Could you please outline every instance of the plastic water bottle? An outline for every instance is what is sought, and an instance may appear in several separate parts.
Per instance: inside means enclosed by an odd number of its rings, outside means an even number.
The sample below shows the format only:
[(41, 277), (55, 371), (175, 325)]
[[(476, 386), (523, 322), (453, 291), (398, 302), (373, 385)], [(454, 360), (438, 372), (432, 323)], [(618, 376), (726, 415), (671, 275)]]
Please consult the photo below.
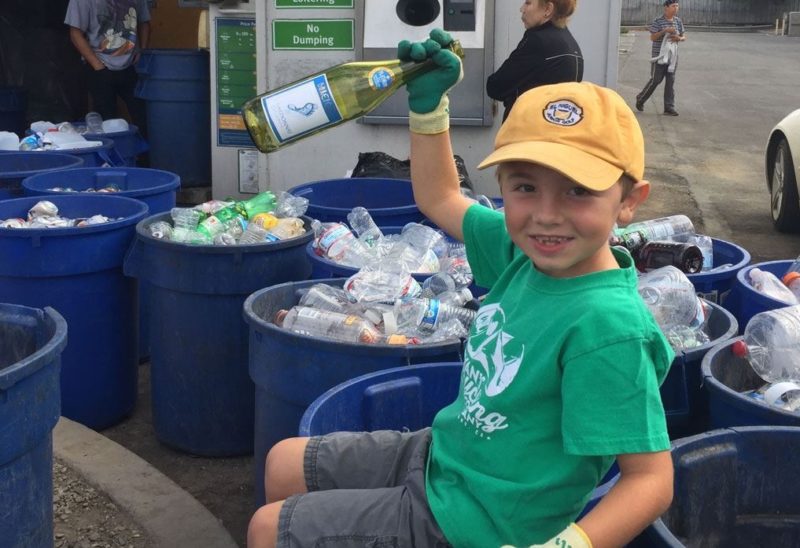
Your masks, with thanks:
[(405, 241), (398, 241), (390, 248), (382, 258), (383, 261), (389, 262), (401, 265), (410, 272), (419, 273), (433, 273), (440, 270), (440, 260), (432, 249), (422, 249), (411, 245)]
[(706, 314), (702, 302), (697, 296), (694, 286), (684, 273), (672, 266), (668, 266), (640, 275), (638, 282), (638, 292), (653, 315), (662, 330), (674, 326), (687, 326), (694, 329), (699, 329), (704, 325)]
[(278, 196), (275, 208), (275, 214), (279, 217), (300, 217), (305, 214), (308, 208), (309, 201), (307, 198), (295, 196), (288, 192), (282, 191)]
[(150, 235), (155, 238), (160, 239), (170, 240), (172, 238), (173, 228), (168, 222), (164, 221), (159, 221), (152, 224), (148, 227)]
[(85, 119), (87, 128), (87, 132), (91, 134), (97, 134), (104, 133), (103, 128), (103, 118), (99, 113), (95, 112), (90, 112), (86, 114)]
[(749, 272), (750, 283), (755, 290), (769, 297), (791, 305), (798, 304), (798, 300), (794, 293), (773, 273), (756, 268), (752, 268)]
[(754, 370), (761, 378), (770, 383), (793, 382), (800, 383), (800, 305), (793, 306), (766, 311), (754, 315), (745, 328), (743, 339), (744, 345), (734, 345), (733, 353), (747, 358)]
[(325, 337), (344, 342), (370, 344), (384, 343), (389, 344), (406, 344), (407, 340), (402, 337), (386, 337), (368, 321), (357, 316), (345, 314), (302, 306), (296, 306), (288, 310), (278, 310), (274, 322), (278, 325), (297, 333), (314, 337)]
[(369, 248), (374, 248), (383, 236), (382, 232), (375, 222), (367, 209), (359, 206), (352, 209), (347, 216), (348, 221), (352, 229), (358, 236), (361, 241)]
[(376, 268), (369, 267), (363, 268), (345, 281), (343, 287), (351, 300), (367, 305), (374, 303), (381, 303), (392, 304), (399, 299), (419, 296), (421, 292), (421, 286), (402, 266), (389, 263), (385, 263)]
[(478, 314), (475, 310), (443, 304), (437, 299), (419, 298), (399, 299), (394, 306), (394, 316), (397, 323), (397, 327), (400, 332), (419, 330), (434, 332), (441, 323), (451, 320), (458, 320), (463, 326), (469, 326)]
[(402, 228), (401, 235), (401, 239), (420, 250), (425, 250), (430, 249), (440, 258), (446, 256), (448, 251), (448, 244), (443, 234), (439, 231), (427, 226), (417, 223), (408, 223)]
[(463, 286), (457, 282), (453, 276), (447, 272), (437, 272), (423, 281), (422, 286), (422, 292), (421, 296), (425, 298), (432, 298), (442, 293), (453, 291)]
[(621, 236), (632, 233), (637, 232), (641, 233), (645, 241), (664, 240), (672, 239), (672, 236), (679, 234), (695, 233), (694, 225), (690, 219), (684, 215), (674, 215), (666, 217), (660, 218), (634, 223), (617, 230), (617, 235)]
[(317, 254), (335, 262), (355, 267), (361, 267), (366, 263), (367, 252), (363, 245), (346, 225), (339, 223), (322, 223), (315, 219), (311, 224), (315, 234), (314, 249)]
[(440, 260), (440, 270), (449, 274), (456, 281), (457, 285), (465, 287), (472, 283), (473, 279), (471, 268), (466, 258), (466, 253), (461, 254), (455, 253), (451, 247), (449, 256)]
[(462, 287), (452, 291), (447, 291), (436, 295), (436, 298), (440, 300), (441, 303), (460, 307), (468, 307), (472, 309), (477, 309), (477, 302), (468, 287)]

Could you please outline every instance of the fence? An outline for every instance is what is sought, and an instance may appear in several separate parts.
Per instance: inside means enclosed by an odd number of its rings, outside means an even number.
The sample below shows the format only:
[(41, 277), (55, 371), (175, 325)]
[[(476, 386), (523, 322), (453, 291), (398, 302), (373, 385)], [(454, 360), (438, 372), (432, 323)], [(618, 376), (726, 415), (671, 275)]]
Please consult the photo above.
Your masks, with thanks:
[[(787, 12), (800, 11), (800, 0), (681, 0), (679, 15), (686, 26), (723, 26), (746, 25), (772, 25)], [(655, 0), (622, 0), (622, 25), (627, 26), (645, 25), (663, 13), (663, 3)]]

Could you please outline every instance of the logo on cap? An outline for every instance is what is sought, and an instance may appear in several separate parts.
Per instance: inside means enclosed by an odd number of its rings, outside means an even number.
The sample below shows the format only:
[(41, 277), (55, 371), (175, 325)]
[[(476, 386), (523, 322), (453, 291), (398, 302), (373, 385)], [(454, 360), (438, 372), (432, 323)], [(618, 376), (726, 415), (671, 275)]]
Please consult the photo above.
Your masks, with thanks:
[(562, 99), (548, 104), (543, 111), (544, 118), (550, 123), (561, 126), (572, 126), (578, 124), (583, 118), (583, 109), (570, 100)]

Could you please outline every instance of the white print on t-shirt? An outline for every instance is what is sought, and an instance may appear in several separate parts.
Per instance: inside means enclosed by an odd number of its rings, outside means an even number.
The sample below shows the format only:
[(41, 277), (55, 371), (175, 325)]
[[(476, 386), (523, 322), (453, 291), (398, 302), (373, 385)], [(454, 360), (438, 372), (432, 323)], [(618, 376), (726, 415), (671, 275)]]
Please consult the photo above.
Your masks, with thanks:
[(504, 331), (505, 318), (503, 309), (497, 304), (481, 306), (474, 322), (474, 332), (468, 341), (464, 365), (463, 388), (465, 407), (460, 414), (461, 421), (475, 428), (477, 433), (482, 437), (497, 430), (508, 428), (507, 417), (497, 412), (488, 412), (481, 400), (484, 395), (489, 398), (499, 395), (513, 382), (524, 358), (524, 344), (515, 343), (513, 336)]

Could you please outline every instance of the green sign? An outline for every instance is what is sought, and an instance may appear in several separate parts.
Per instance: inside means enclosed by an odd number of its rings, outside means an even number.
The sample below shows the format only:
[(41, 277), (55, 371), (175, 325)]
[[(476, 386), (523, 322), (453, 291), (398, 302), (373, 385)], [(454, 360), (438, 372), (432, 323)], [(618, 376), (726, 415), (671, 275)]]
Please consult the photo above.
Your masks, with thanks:
[(333, 19), (329, 20), (273, 20), (273, 50), (354, 50), (354, 23), (352, 19)]
[(353, 8), (353, 0), (275, 0), (276, 8), (282, 9), (289, 8)]
[(216, 18), (216, 51), (217, 129), (217, 146), (252, 147), (253, 144), (245, 127), (241, 114), (241, 106), (249, 99), (256, 95), (256, 30), (254, 18)]

